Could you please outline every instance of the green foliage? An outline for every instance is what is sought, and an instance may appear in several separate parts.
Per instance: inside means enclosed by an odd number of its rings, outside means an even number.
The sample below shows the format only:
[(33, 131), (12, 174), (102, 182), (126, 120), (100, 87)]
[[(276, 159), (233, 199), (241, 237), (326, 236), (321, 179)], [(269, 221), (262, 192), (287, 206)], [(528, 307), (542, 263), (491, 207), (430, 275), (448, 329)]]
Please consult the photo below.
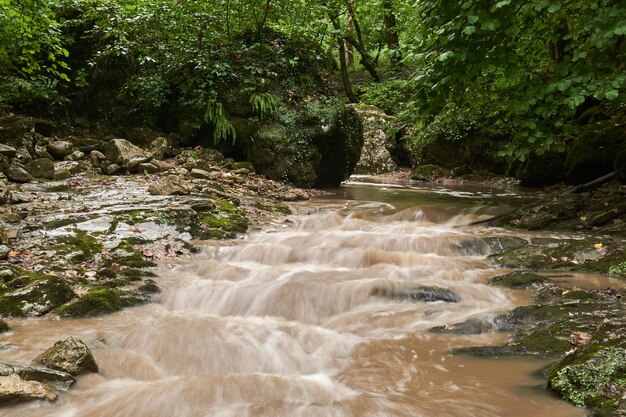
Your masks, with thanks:
[(616, 275), (626, 276), (626, 261), (612, 266), (608, 269), (609, 274)]
[(223, 105), (213, 100), (208, 103), (204, 118), (214, 126), (214, 136), (213, 134), (214, 143), (217, 143), (231, 137), (233, 142), (236, 140), (236, 132), (234, 127), (224, 113)]
[(278, 112), (278, 109), (280, 105), (279, 98), (269, 93), (254, 93), (250, 98), (250, 103), (252, 107), (254, 112), (260, 115), (262, 119), (275, 116)]

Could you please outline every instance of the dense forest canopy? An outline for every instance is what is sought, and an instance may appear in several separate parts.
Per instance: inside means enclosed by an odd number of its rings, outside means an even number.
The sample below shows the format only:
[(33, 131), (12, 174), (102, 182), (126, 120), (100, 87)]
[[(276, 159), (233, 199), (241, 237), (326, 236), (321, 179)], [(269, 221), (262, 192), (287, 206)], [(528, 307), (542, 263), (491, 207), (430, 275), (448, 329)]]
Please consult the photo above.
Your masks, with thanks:
[[(502, 0), (498, 1), (406, 0), (122, 0), (0, 0), (0, 107), (25, 112), (51, 113), (67, 111), (68, 104), (87, 97), (93, 100), (95, 90), (105, 90), (127, 116), (155, 124), (164, 110), (185, 105), (218, 126), (215, 141), (237, 135), (220, 106), (220, 90), (225, 85), (239, 85), (260, 112), (271, 112), (278, 100), (307, 100), (316, 77), (306, 77), (312, 70), (343, 91), (347, 100), (377, 105), (402, 120), (414, 149), (438, 136), (457, 141), (477, 132), (490, 136), (500, 154), (523, 160), (533, 152), (562, 151), (569, 137), (579, 131), (574, 117), (595, 103), (623, 112), (626, 56), (626, 4), (617, 0)], [(289, 79), (290, 97), (274, 97), (271, 85)]]

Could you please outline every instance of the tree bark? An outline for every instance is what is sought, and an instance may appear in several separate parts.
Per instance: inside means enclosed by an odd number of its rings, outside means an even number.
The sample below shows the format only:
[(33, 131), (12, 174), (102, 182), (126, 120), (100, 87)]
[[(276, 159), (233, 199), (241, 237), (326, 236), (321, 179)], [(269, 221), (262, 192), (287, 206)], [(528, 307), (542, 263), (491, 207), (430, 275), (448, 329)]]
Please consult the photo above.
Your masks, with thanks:
[[(393, 7), (393, 0), (382, 0), (382, 4), (384, 15), (383, 21), (384, 27), (384, 40), (388, 48), (392, 50), (398, 51), (400, 47), (395, 14)], [(401, 59), (399, 52), (391, 58), (392, 63), (397, 64)]]

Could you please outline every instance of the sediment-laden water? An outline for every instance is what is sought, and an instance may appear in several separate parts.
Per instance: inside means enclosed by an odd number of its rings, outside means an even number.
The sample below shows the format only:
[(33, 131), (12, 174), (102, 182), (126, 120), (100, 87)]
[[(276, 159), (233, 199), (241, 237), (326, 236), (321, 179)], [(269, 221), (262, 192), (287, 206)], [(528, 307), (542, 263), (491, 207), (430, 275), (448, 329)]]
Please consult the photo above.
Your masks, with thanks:
[[(92, 346), (101, 374), (81, 377), (77, 385), (53, 403), (33, 403), (0, 409), (0, 416), (27, 417), (139, 417), (261, 416), (360, 417), (388, 416), (409, 417), (523, 417), (532, 416), (569, 417), (585, 415), (543, 389), (539, 371), (547, 362), (530, 358), (482, 359), (450, 354), (451, 348), (502, 343), (508, 338), (499, 332), (473, 336), (436, 335), (427, 329), (476, 317), (488, 318), (532, 300), (530, 292), (506, 290), (485, 285), (488, 279), (504, 271), (495, 269), (487, 258), (493, 249), (485, 238), (510, 234), (504, 231), (462, 226), (486, 213), (499, 211), (506, 200), (517, 198), (508, 192), (496, 197), (490, 193), (408, 190), (381, 187), (351, 186), (339, 192), (338, 197), (295, 206), (297, 213), (281, 224), (269, 225), (237, 241), (211, 242), (197, 258), (161, 268), (163, 292), (153, 304), (94, 320), (31, 320), (10, 322), (15, 330), (1, 339), (15, 348), (0, 351), (0, 361), (28, 361), (59, 339), (76, 335)], [(438, 297), (457, 302), (429, 301)]]

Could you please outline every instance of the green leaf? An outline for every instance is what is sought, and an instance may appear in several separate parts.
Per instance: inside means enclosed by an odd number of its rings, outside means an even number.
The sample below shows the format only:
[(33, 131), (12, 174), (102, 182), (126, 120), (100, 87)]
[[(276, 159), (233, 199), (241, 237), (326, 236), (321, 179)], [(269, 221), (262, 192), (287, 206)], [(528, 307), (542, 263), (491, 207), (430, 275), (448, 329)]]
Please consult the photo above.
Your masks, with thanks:
[(469, 15), (467, 19), (468, 23), (473, 24), (479, 21), (479, 17), (475, 15)]
[(476, 27), (474, 26), (467, 26), (463, 31), (464, 34), (470, 35), (476, 32)]

